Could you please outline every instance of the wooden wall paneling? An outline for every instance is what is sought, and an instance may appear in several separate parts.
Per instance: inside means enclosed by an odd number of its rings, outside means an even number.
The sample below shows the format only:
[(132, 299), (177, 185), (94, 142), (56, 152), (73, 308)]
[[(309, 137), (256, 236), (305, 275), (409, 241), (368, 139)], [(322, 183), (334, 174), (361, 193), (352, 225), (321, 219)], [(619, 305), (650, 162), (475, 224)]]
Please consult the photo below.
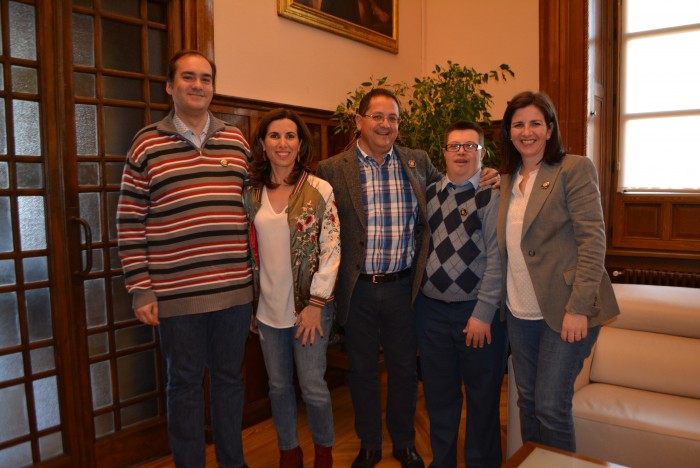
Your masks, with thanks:
[(573, 154), (585, 155), (585, 134), (588, 103), (586, 87), (587, 77), (587, 57), (588, 43), (587, 38), (588, 0), (540, 0), (540, 90), (548, 94), (555, 104), (566, 151)]

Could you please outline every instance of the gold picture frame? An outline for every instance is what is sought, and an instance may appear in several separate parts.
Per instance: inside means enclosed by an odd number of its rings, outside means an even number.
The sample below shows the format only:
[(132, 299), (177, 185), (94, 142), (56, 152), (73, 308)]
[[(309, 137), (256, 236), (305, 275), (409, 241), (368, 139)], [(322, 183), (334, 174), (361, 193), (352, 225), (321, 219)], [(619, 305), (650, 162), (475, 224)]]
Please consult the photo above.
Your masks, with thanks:
[(398, 0), (356, 0), (324, 0), (278, 0), (277, 15), (296, 21), (352, 39), (397, 54), (398, 50)]

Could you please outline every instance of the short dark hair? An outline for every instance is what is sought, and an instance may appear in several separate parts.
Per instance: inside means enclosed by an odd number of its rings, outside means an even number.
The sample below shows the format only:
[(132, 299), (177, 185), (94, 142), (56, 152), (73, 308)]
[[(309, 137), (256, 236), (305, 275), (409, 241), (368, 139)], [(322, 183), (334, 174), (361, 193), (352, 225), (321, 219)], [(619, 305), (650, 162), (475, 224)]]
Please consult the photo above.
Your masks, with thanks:
[(181, 50), (174, 55), (172, 57), (169, 62), (167, 74), (167, 81), (172, 84), (174, 80), (177, 69), (177, 62), (182, 58), (186, 56), (198, 56), (204, 58), (210, 64), (212, 71), (212, 83), (215, 83), (216, 73), (216, 67), (215, 63), (199, 51), (184, 49), (186, 50)]
[(515, 147), (511, 140), (510, 133), (513, 116), (517, 110), (532, 105), (536, 106), (543, 114), (547, 128), (552, 130), (551, 137), (547, 140), (543, 157), (543, 161), (549, 164), (555, 164), (561, 161), (565, 154), (565, 150), (560, 132), (555, 108), (551, 100), (545, 93), (526, 91), (518, 94), (509, 102), (502, 119), (500, 136), (501, 144), (501, 163), (498, 171), (502, 173), (514, 174), (521, 163), (522, 157)]
[(463, 121), (458, 121), (452, 124), (445, 130), (444, 137), (444, 143), (447, 144), (449, 136), (453, 131), (466, 130), (473, 130), (478, 134), (479, 138), (479, 144), (483, 146), (485, 137), (484, 132), (480, 125), (474, 122), (462, 120)]
[(276, 108), (263, 115), (254, 132), (251, 144), (253, 159), (249, 169), (249, 184), (254, 187), (261, 187), (276, 188), (279, 184), (272, 182), (270, 161), (264, 155), (262, 142), (267, 134), (270, 124), (276, 120), (289, 119), (297, 125), (297, 133), (300, 140), (299, 153), (292, 170), (285, 182), (291, 185), (296, 183), (304, 170), (308, 170), (308, 166), (311, 162), (313, 146), (312, 136), (307, 126), (298, 114), (292, 110), (283, 108)]
[(363, 117), (370, 105), (371, 100), (375, 97), (379, 96), (383, 96), (388, 98), (393, 99), (396, 104), (399, 111), (400, 112), (401, 107), (398, 99), (394, 93), (390, 90), (385, 88), (374, 88), (363, 96), (358, 107), (357, 113)]

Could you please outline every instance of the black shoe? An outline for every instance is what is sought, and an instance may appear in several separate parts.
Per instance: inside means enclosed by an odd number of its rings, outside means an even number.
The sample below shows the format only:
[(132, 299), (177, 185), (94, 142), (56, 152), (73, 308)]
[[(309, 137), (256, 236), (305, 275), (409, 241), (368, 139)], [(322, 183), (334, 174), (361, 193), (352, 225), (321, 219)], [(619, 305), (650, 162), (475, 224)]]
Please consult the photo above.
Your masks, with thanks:
[(424, 463), (422, 459), (415, 449), (415, 447), (408, 447), (403, 449), (393, 449), (392, 453), (394, 458), (401, 463), (402, 468), (424, 468)]
[(352, 468), (373, 468), (382, 458), (382, 450), (370, 450), (361, 448), (356, 458), (352, 464)]

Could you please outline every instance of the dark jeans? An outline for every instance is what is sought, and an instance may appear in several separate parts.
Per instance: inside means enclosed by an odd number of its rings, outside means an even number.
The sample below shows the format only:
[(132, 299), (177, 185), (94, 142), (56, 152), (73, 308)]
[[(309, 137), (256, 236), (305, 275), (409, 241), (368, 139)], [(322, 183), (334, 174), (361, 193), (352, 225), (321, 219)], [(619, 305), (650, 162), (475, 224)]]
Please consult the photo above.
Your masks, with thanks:
[(582, 368), (584, 360), (590, 353), (600, 331), (599, 326), (588, 329), (587, 338), (576, 343), (569, 343), (562, 340), (559, 333), (548, 326), (544, 320), (519, 320), (508, 311), (507, 318), (508, 333), (512, 351), (513, 367), (518, 393), (518, 405), (520, 413), (521, 431), (523, 443), (530, 441), (547, 445), (572, 452), (576, 451), (575, 434), (572, 411), (572, 403), (575, 381)]
[(169, 438), (175, 466), (189, 468), (205, 466), (204, 410), (203, 376), (205, 367), (209, 369), (211, 412), (217, 463), (222, 467), (239, 467), (244, 465), (241, 433), (244, 391), (241, 370), (252, 310), (251, 303), (216, 312), (161, 318), (159, 327), (161, 351), (165, 360), (167, 373), (167, 402)]
[(382, 446), (382, 426), (378, 361), (381, 347), (388, 378), (387, 387), (386, 424), (395, 449), (401, 449), (415, 445), (414, 417), (416, 408), (417, 388), (415, 317), (411, 302), (411, 291), (410, 276), (389, 283), (377, 284), (361, 279), (357, 283), (351, 298), (349, 315), (345, 327), (346, 344), (350, 367), (349, 382), (355, 414), (355, 430), (361, 441), (361, 448), (378, 451)]
[(500, 432), (500, 403), (501, 385), (505, 371), (507, 344), (505, 323), (500, 321), (497, 310), (491, 325), (491, 344), (485, 344), (483, 348), (466, 347), (466, 336), (463, 332), (477, 301), (449, 303), (438, 301), (419, 294), (416, 303), (416, 324), (425, 399), (430, 421), (430, 436), (433, 455), (432, 468), (457, 467), (457, 445), (463, 400), (462, 385), (466, 391), (467, 408), (464, 459), (468, 467), (500, 467), (502, 459)]

